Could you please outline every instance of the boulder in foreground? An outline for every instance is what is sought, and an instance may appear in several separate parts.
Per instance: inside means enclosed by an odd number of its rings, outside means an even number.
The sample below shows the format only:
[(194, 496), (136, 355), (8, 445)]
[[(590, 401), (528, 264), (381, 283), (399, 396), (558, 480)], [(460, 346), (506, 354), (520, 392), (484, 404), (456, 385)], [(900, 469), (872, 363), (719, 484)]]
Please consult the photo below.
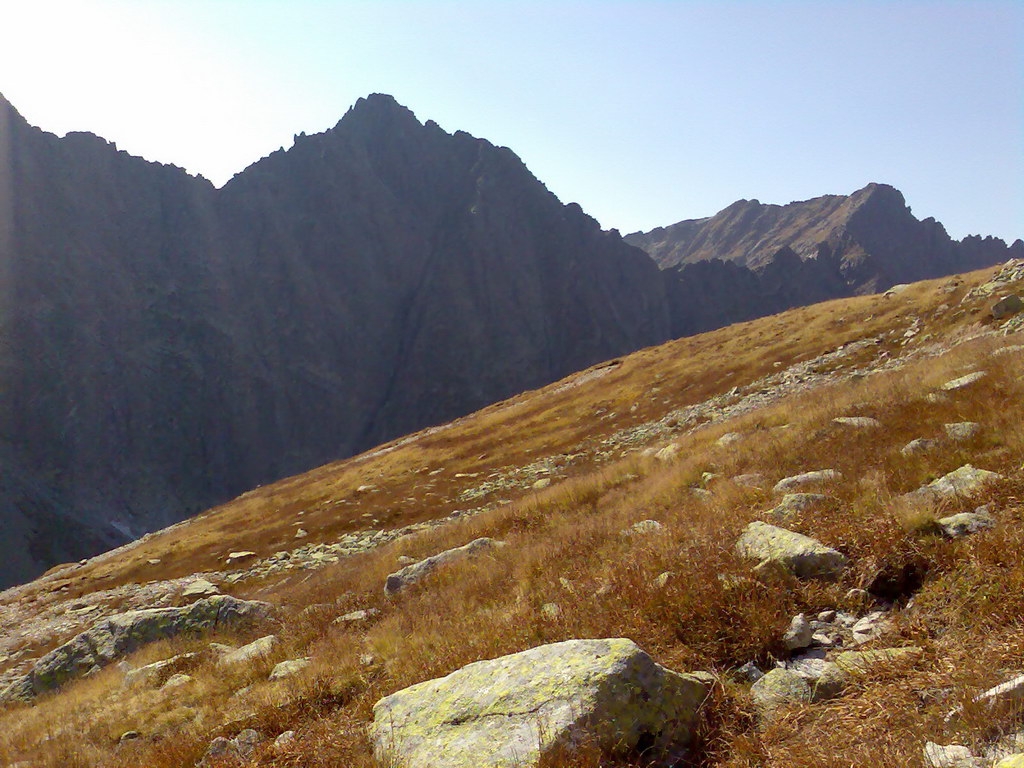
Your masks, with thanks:
[(567, 640), (496, 659), (473, 663), (443, 678), (420, 683), (380, 700), (375, 706), (371, 733), (376, 755), (383, 764), (414, 768), (530, 768), (554, 750), (586, 744), (612, 754), (627, 753), (641, 745), (647, 755), (667, 754), (691, 742), (700, 707), (710, 692), (712, 679), (706, 674), (678, 674), (662, 667), (629, 639)]

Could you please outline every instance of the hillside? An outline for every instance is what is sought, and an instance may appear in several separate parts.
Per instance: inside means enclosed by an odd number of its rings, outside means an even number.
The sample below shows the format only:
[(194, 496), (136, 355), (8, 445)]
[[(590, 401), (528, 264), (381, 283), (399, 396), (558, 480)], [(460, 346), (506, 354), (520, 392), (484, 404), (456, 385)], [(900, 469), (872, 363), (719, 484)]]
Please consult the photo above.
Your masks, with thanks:
[[(64, 677), (34, 678), (42, 693), (0, 709), (0, 759), (35, 766), (193, 766), (215, 741), (226, 765), (375, 766), (368, 730), (375, 702), (412, 684), (449, 674), (469, 663), (577, 638), (629, 638), (667, 669), (713, 675), (692, 748), (663, 763), (728, 768), (802, 768), (935, 765), (937, 745), (955, 744), (986, 768), (1019, 746), (1020, 712), (1012, 694), (1020, 668), (1022, 495), (1024, 337), (1020, 311), (991, 312), (1002, 297), (1024, 291), (1024, 263), (801, 308), (635, 352), (340, 462), (263, 487), (155, 535), (0, 594), (2, 680), (16, 691), (42, 656), (87, 627), (122, 627), (124, 609), (193, 604), (211, 591), (269, 602), (277, 618), (245, 630), (225, 627), (150, 643)], [(756, 520), (808, 535), (833, 551), (831, 581), (744, 556), (736, 547)], [(483, 536), (505, 543), (441, 565), (414, 585), (384, 593), (387, 574)], [(587, 747), (546, 758), (548, 766), (621, 768), (646, 764), (641, 741), (634, 752), (607, 758)], [(226, 664), (227, 649), (272, 634), (247, 660)], [(807, 498), (782, 497), (802, 482)], [(795, 481), (800, 472), (836, 471)]]

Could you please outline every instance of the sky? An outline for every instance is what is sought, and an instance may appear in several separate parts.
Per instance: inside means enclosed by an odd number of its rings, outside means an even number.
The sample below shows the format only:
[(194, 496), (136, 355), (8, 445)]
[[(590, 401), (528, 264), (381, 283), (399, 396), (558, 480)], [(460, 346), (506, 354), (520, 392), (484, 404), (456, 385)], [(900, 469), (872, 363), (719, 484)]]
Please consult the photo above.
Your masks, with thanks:
[(1011, 239), (1024, 236), (1024, 2), (890, 0), (647, 2), (478, 0), (474, 2), (279, 0), (0, 0), (0, 90), (32, 124), (55, 133), (87, 129), (146, 159), (174, 164), (220, 185), (259, 157), (292, 144), (294, 134), (330, 129), (359, 97), (375, 92), (390, 93), (423, 120), (432, 119), (448, 131), (463, 130), (513, 149), (562, 202), (577, 202), (605, 227), (630, 232), (712, 214), (740, 198), (780, 203), (855, 190), (874, 180), (901, 188), (915, 215), (937, 217), (956, 238), (976, 232)]

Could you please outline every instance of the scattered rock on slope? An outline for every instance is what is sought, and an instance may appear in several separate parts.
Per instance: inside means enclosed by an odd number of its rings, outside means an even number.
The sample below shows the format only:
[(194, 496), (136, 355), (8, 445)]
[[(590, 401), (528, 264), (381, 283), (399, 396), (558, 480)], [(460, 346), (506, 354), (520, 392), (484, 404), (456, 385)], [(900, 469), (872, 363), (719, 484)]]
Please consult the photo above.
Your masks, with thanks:
[(991, 483), (1003, 479), (1003, 476), (997, 473), (976, 468), (967, 464), (920, 488), (908, 495), (913, 496), (939, 499), (957, 496), (971, 495)]
[(98, 669), (148, 643), (181, 635), (196, 634), (229, 627), (236, 628), (267, 620), (273, 612), (273, 606), (264, 602), (240, 600), (226, 595), (216, 595), (180, 608), (145, 609), (118, 614), (102, 620), (41, 658), (28, 673), (13, 682), (0, 696), (0, 700), (31, 699), (42, 693), (57, 689), (65, 683)]
[(442, 552), (407, 566), (387, 577), (385, 584), (385, 593), (391, 595), (395, 594), (410, 585), (419, 581), (434, 571), (438, 566), (469, 557), (482, 551), (505, 546), (505, 542), (497, 541), (487, 537), (474, 540), (465, 545)]
[(737, 552), (744, 557), (781, 566), (800, 578), (811, 578), (836, 579), (848, 565), (848, 560), (844, 555), (814, 539), (795, 532), (758, 521), (754, 521), (747, 526), (737, 543)]
[(841, 479), (841, 473), (834, 469), (811, 471), (781, 479), (774, 487), (773, 492), (784, 494), (808, 487), (818, 486)]
[(528, 768), (536, 765), (556, 747), (587, 743), (610, 752), (627, 752), (641, 744), (650, 756), (685, 746), (691, 740), (701, 706), (711, 690), (712, 678), (702, 674), (678, 674), (662, 667), (628, 639), (568, 640), (492, 660), (473, 663), (443, 678), (420, 683), (380, 700), (375, 706), (371, 735), (378, 759), (396, 761), (405, 768)]

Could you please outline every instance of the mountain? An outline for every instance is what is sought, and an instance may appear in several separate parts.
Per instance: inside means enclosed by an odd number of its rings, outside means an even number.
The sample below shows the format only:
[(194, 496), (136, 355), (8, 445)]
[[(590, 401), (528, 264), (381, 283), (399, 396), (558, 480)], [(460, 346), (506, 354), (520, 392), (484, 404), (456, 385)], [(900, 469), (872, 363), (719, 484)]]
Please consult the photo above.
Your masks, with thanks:
[(389, 96), (375, 95), (359, 101), (334, 128), (256, 162), (220, 190), (180, 169), (135, 158), (90, 133), (72, 133), (61, 139), (29, 126), (7, 101), (0, 106), (5, 218), (0, 253), (5, 293), (1, 356), (3, 399), (0, 409), (0, 455), (4, 456), (0, 512), (14, 556), (0, 565), (0, 583), (22, 579), (59, 560), (74, 559), (175, 521), (262, 483), (365, 449), (390, 437), (453, 418), (607, 358), (669, 338), (668, 315), (659, 270), (645, 255), (601, 228), (576, 205), (562, 205), (510, 151), (460, 132), (450, 136), (433, 123), (422, 124)]
[(950, 238), (942, 225), (931, 218), (915, 219), (900, 192), (891, 186), (872, 183), (848, 196), (829, 195), (781, 206), (763, 204), (755, 200), (739, 200), (712, 217), (683, 221), (646, 232), (626, 235), (624, 240), (645, 250), (665, 272), (675, 336), (693, 333), (823, 300), (884, 290), (894, 285), (985, 267), (1012, 257), (1024, 257), (1024, 244), (1019, 240), (1009, 247), (999, 238), (970, 236), (958, 242)]
[(262, 484), (363, 451), (391, 438), (453, 419), (598, 362), (677, 337), (817, 301), (998, 262), (1016, 251), (991, 238), (952, 243), (937, 222), (913, 218), (896, 189), (883, 186), (782, 207), (742, 201), (714, 217), (625, 238), (604, 230), (576, 204), (563, 205), (510, 150), (418, 118), (388, 95), (361, 98), (333, 128), (262, 158), (219, 189), (181, 169), (136, 158), (91, 133), (74, 132), (60, 138), (31, 126), (0, 96), (0, 389), (0, 522), (8, 533), (0, 550), (0, 585), (20, 581), (57, 562), (79, 559), (170, 524)]

